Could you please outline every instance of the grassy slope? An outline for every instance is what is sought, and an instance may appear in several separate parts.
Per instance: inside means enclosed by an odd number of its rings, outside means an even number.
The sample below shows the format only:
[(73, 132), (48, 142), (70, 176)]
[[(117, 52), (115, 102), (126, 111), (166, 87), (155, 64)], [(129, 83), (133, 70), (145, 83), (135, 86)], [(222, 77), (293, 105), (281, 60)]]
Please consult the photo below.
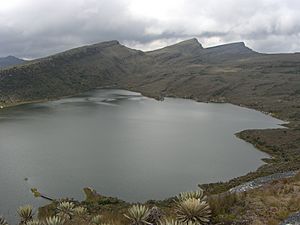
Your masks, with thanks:
[(72, 50), (49, 57), (33, 61), (27, 64), (0, 71), (0, 100), (3, 105), (9, 105), (32, 101), (50, 99), (76, 94), (96, 87), (114, 84), (122, 76), (131, 73), (132, 68), (126, 64), (130, 62), (141, 53), (138, 51), (128, 49), (120, 45), (115, 41), (111, 41)]
[[(220, 225), (228, 225), (232, 224), (241, 225), (275, 225), (287, 218), (290, 215), (300, 210), (300, 173), (294, 177), (286, 179), (277, 180), (260, 188), (237, 194), (231, 193), (223, 193), (209, 196), (208, 201), (213, 212), (211, 224)], [(79, 218), (68, 222), (67, 225), (82, 225), (87, 224), (86, 220), (89, 220), (92, 216), (101, 214), (103, 217), (102, 222), (109, 222), (113, 221), (113, 224), (122, 225), (130, 224), (128, 220), (122, 215), (127, 213), (127, 210), (131, 205), (118, 199), (105, 197), (91, 192), (86, 192), (86, 201), (80, 202), (75, 202), (76, 205), (82, 206), (88, 209), (88, 213), (80, 219)], [(175, 218), (175, 205), (173, 200), (166, 202), (158, 202), (148, 201), (145, 205), (150, 208), (155, 205), (162, 209), (166, 218)], [(39, 218), (43, 219), (48, 216), (55, 214), (56, 202), (39, 209)]]
[(274, 225), (279, 224), (279, 222), (285, 219), (291, 214), (300, 211), (300, 173), (293, 178), (278, 180), (260, 188), (249, 191), (245, 193), (235, 194), (225, 194), (215, 195), (210, 197), (210, 203), (213, 210), (214, 211), (213, 224), (234, 224), (269, 225)]

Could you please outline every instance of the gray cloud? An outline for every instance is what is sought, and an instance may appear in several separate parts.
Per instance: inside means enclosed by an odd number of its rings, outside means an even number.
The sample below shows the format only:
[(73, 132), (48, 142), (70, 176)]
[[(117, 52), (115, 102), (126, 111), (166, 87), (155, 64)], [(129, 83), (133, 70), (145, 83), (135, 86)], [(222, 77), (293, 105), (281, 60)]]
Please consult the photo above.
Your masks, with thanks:
[(213, 0), (209, 1), (205, 0), (95, 0), (14, 0), (7, 1), (0, 0), (0, 56), (15, 55), (19, 57), (34, 58), (48, 55), (74, 47), (107, 40), (117, 40), (132, 47), (147, 50), (160, 47), (188, 38), (197, 37), (204, 46), (208, 46), (237, 41), (245, 41), (248, 46), (260, 52), (289, 52), (300, 51), (300, 2), (296, 0)]

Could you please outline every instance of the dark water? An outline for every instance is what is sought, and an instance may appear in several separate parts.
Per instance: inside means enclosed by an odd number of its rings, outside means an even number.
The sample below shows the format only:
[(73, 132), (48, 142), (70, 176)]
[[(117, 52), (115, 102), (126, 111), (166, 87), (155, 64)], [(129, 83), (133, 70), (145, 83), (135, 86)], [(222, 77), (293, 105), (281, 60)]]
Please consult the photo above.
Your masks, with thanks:
[(11, 218), (15, 216), (15, 210), (17, 206), (28, 203), (36, 205), (41, 204), (40, 200), (34, 199), (29, 191), (29, 187), (36, 187), (49, 196), (57, 198), (66, 196), (82, 199), (82, 187), (91, 186), (104, 195), (116, 196), (129, 201), (142, 201), (150, 199), (162, 199), (176, 194), (181, 191), (196, 189), (197, 184), (225, 180), (244, 174), (263, 164), (260, 158), (267, 157), (249, 144), (235, 137), (233, 134), (244, 129), (257, 128), (276, 128), (282, 122), (259, 112), (227, 104), (213, 104), (199, 103), (189, 100), (167, 98), (162, 102), (144, 97), (137, 93), (120, 90), (98, 90), (79, 96), (46, 103), (32, 104), (1, 110), (0, 115), (0, 211)]

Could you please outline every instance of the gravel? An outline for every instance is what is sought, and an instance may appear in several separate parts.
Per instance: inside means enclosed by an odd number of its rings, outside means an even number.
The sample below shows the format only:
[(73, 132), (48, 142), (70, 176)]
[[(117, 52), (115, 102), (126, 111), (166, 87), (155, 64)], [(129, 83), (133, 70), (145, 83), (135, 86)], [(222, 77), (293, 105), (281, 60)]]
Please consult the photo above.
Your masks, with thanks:
[[(296, 175), (298, 171), (288, 171), (290, 172), (278, 173), (267, 176), (258, 178), (249, 182), (247, 182), (241, 185), (235, 187), (229, 190), (230, 193), (239, 193), (243, 192), (260, 187), (271, 182), (275, 180), (292, 177)], [(280, 225), (300, 225), (300, 212), (297, 212), (297, 213), (290, 215), (287, 219), (283, 221)]]
[(275, 180), (292, 177), (296, 175), (298, 171), (288, 171), (290, 172), (278, 173), (267, 176), (258, 178), (249, 182), (247, 182), (243, 184), (230, 189), (229, 192), (232, 193), (238, 193), (243, 192), (260, 187), (271, 182)]
[(300, 212), (299, 212), (297, 213), (296, 213), (290, 216), (279, 225), (300, 225)]

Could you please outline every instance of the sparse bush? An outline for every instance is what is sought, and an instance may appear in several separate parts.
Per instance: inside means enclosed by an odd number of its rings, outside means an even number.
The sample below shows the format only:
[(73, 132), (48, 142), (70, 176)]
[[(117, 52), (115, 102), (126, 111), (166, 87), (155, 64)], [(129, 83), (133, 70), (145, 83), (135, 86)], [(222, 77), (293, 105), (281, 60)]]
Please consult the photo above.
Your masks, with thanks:
[(0, 216), (0, 225), (8, 225), (8, 224), (4, 217)]
[(192, 222), (198, 224), (205, 224), (209, 222), (211, 215), (211, 211), (209, 206), (208, 203), (199, 199), (191, 198), (178, 202), (175, 210), (178, 221), (185, 223), (190, 222)]
[(175, 211), (178, 221), (184, 223), (188, 223), (205, 224), (209, 222), (211, 216), (211, 212), (209, 204), (206, 202), (207, 198), (202, 189), (200, 188), (199, 190), (195, 191), (187, 192), (183, 192), (178, 195), (176, 200), (175, 201), (176, 204)]
[(238, 205), (245, 204), (244, 197), (245, 199), (245, 193), (238, 194), (236, 193), (226, 193), (228, 194), (224, 194), (216, 196), (209, 198), (209, 201), (208, 201), (213, 214), (215, 216), (223, 214), (230, 214), (231, 212), (231, 207), (234, 205)]
[(181, 225), (181, 223), (176, 220), (172, 219), (166, 219), (161, 221), (160, 221), (159, 225)]
[(178, 195), (177, 198), (179, 201), (183, 201), (191, 198), (199, 199), (201, 201), (206, 201), (207, 197), (204, 193), (202, 189), (200, 187), (199, 190), (195, 191), (187, 192), (183, 192)]
[(149, 224), (147, 221), (147, 219), (149, 215), (150, 211), (149, 210), (146, 206), (140, 205), (133, 205), (132, 207), (128, 209), (128, 214), (124, 214), (125, 217), (129, 219), (132, 223), (134, 225), (140, 225)]
[(196, 225), (195, 223), (191, 222), (183, 223), (173, 219), (167, 219), (160, 221), (159, 225)]
[(38, 221), (40, 220), (34, 219), (29, 221), (25, 224), (28, 225), (42, 225), (42, 222)]
[(115, 225), (112, 223), (100, 223), (100, 225)]
[(94, 216), (91, 220), (91, 223), (97, 225), (103, 224), (102, 223), (102, 218), (104, 218), (100, 215), (98, 215)]
[(73, 211), (75, 213), (73, 214), (80, 217), (83, 216), (87, 214), (87, 209), (85, 207), (79, 206), (80, 207), (75, 207)]
[(295, 212), (299, 210), (300, 210), (300, 197), (292, 197), (288, 202), (287, 206), (288, 210), (293, 211), (291, 212)]
[(56, 216), (52, 216), (54, 217), (50, 217), (46, 218), (45, 224), (43, 225), (63, 225), (65, 224), (65, 220), (63, 218)]
[(66, 219), (71, 219), (74, 214), (74, 210), (75, 206), (74, 203), (65, 201), (58, 204), (60, 205), (57, 206), (58, 214), (56, 214), (60, 217), (62, 217)]
[(26, 222), (27, 222), (31, 220), (32, 220), (34, 214), (33, 211), (33, 207), (29, 205), (24, 205), (26, 206), (19, 207), (19, 210), (18, 208), (17, 212), (21, 219), (21, 223), (26, 224)]
[(276, 217), (281, 221), (285, 219), (289, 216), (290, 212), (287, 210), (283, 209), (276, 212)]

